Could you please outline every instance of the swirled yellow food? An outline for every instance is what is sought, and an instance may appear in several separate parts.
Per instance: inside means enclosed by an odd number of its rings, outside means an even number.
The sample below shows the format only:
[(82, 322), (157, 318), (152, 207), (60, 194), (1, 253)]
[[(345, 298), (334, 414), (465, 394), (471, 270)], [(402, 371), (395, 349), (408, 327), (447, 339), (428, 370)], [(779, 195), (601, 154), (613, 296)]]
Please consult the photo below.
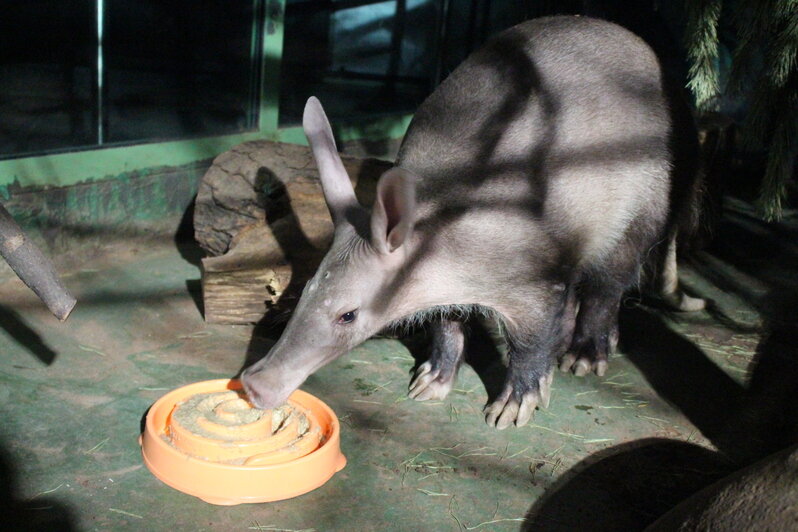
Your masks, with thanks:
[(164, 436), (172, 445), (189, 455), (209, 461), (240, 465), (260, 465), (281, 463), (297, 459), (315, 450), (321, 442), (322, 431), (309, 411), (290, 401), (274, 409), (262, 410), (253, 406), (241, 391), (230, 390), (226, 391), (195, 394), (176, 404), (170, 416), (167, 430)]

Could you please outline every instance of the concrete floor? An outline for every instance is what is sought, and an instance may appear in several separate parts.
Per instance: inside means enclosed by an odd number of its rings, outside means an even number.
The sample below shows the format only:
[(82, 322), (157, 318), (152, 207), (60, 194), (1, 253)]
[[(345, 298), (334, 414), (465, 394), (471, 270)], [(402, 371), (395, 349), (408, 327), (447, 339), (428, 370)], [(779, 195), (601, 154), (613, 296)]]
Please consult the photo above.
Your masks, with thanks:
[(487, 399), (488, 370), (464, 367), (455, 390), (445, 401), (418, 403), (405, 398), (416, 343), (386, 338), (373, 339), (315, 374), (302, 387), (331, 405), (342, 421), (342, 447), (349, 465), (316, 491), (284, 502), (226, 507), (213, 506), (161, 484), (143, 465), (137, 440), (147, 407), (170, 389), (200, 380), (232, 376), (267, 344), (251, 326), (205, 325), (197, 301), (199, 272), (194, 255), (168, 241), (131, 248), (125, 241), (109, 245), (108, 252), (63, 277), (80, 302), (67, 323), (59, 324), (18, 280), (0, 284), (0, 411), (4, 420), (0, 428), (0, 519), (17, 520), (17, 529), (56, 530), (514, 530), (640, 530), (678, 501), (735, 468), (795, 440), (795, 401), (787, 402), (795, 383), (794, 314), (772, 313), (773, 302), (795, 292), (795, 219), (774, 232), (748, 216), (743, 207), (731, 211), (719, 234), (720, 242), (682, 274), (688, 288), (713, 300), (711, 311), (675, 316), (628, 301), (621, 320), (622, 354), (615, 355), (605, 378), (556, 375), (551, 407), (538, 413), (531, 426), (499, 432), (484, 425), (480, 411)]

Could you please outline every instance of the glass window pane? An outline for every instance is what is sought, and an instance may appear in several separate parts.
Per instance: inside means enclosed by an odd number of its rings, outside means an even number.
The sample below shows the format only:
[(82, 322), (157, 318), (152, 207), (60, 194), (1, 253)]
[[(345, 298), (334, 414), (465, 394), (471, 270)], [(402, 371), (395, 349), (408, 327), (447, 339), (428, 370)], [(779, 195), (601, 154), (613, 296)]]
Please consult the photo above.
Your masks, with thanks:
[(280, 121), (284, 125), (300, 123), (305, 100), (312, 95), (319, 96), (332, 120), (343, 119), (350, 121), (366, 116), (413, 111), (430, 90), (437, 57), (437, 26), (440, 2), (432, 0), (341, 0), (322, 2), (306, 0), (288, 0), (285, 15), (285, 37), (281, 76)]
[(252, 57), (260, 55), (254, 21), (260, 2), (256, 0), (106, 0), (104, 41), (106, 132), (106, 142), (122, 142), (202, 136), (251, 130), (257, 126), (258, 64)]
[(94, 0), (6, 0), (0, 3), (0, 158), (44, 151), (86, 146), (96, 144), (96, 108), (94, 104), (95, 71), (97, 43)]

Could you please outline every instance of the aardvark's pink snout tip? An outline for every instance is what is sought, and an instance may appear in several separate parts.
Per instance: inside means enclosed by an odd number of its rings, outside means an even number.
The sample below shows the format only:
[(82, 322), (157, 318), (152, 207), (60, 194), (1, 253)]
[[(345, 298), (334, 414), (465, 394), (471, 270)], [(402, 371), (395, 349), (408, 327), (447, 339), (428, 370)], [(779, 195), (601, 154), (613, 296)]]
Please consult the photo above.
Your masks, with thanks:
[(241, 375), (241, 381), (250, 402), (259, 409), (271, 409), (279, 406), (285, 403), (292, 390), (279, 383), (271, 383), (265, 376), (263, 371), (247, 369)]

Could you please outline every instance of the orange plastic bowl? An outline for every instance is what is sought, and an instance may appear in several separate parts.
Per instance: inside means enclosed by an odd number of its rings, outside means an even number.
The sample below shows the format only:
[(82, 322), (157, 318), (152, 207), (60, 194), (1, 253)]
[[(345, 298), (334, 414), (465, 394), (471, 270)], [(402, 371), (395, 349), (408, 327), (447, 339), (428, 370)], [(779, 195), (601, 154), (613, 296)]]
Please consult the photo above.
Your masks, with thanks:
[[(217, 425), (211, 420), (202, 418), (197, 421), (202, 430), (193, 430), (182, 425), (174, 413), (183, 402), (197, 394), (215, 393), (241, 390), (241, 383), (236, 380), (221, 379), (196, 383), (179, 388), (165, 395), (154, 403), (147, 414), (145, 428), (140, 440), (144, 463), (156, 477), (171, 487), (217, 505), (269, 502), (291, 498), (308, 492), (321, 486), (346, 465), (346, 460), (340, 450), (340, 427), (336, 415), (325, 403), (308, 393), (298, 390), (289, 397), (289, 404), (306, 415), (308, 425), (305, 438), (292, 443), (281, 425), (281, 431), (261, 442), (254, 435), (270, 428), (271, 418), (265, 418), (235, 426)], [(215, 407), (215, 416), (228, 417), (252, 407), (240, 399), (231, 398)], [(286, 429), (297, 430), (294, 425)]]

